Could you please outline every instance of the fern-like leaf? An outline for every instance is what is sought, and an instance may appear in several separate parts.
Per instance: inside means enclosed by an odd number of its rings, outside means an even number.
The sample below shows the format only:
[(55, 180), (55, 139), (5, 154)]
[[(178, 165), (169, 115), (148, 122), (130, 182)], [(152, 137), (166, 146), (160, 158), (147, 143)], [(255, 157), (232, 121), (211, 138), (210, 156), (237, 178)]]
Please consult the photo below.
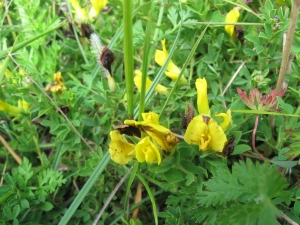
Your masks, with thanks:
[[(206, 189), (198, 194), (198, 198), (200, 205), (208, 209), (213, 206), (217, 209), (226, 208), (221, 218), (230, 217), (232, 221), (226, 220), (226, 224), (275, 224), (276, 218), (280, 212), (274, 203), (278, 204), (282, 203), (284, 199), (288, 199), (288, 193), (285, 189), (288, 185), (286, 181), (282, 175), (278, 174), (277, 169), (268, 163), (260, 164), (259, 163), (255, 164), (248, 158), (245, 162), (235, 163), (231, 173), (226, 165), (217, 164), (219, 168), (215, 168), (214, 175), (211, 179), (204, 183)], [(199, 220), (206, 216), (205, 210), (202, 215), (197, 218)], [(218, 223), (223, 224), (222, 220), (218, 218)]]

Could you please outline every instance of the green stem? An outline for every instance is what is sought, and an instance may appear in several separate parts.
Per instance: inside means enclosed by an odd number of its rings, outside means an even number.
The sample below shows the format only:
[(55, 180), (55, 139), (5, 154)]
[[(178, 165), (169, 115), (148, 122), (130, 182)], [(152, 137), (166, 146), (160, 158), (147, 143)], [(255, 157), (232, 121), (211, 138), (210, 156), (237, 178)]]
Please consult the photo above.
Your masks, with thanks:
[(158, 225), (158, 216), (156, 204), (154, 196), (149, 186), (146, 181), (141, 174), (137, 173), (137, 176), (143, 184), (147, 191), (147, 192), (152, 204), (153, 213), (154, 215), (154, 219), (155, 225)]
[[(148, 17), (148, 21), (146, 29), (145, 41), (144, 46), (143, 60), (142, 69), (142, 74), (141, 91), (140, 100), (139, 115), (138, 120), (141, 121), (142, 121), (142, 114), (144, 111), (145, 103), (146, 85), (147, 76), (149, 64), (149, 60), (148, 59), (149, 57), (150, 41), (151, 30), (150, 25), (150, 17)], [(151, 11), (150, 9), (149, 12)]]
[[(76, 41), (82, 56), (84, 60), (85, 64), (89, 64), (89, 61), (88, 61), (84, 51), (80, 42), (76, 29), (75, 25), (72, 22), (72, 28)], [(73, 20), (72, 11), (69, 1), (65, 1), (67, 2), (68, 9), (70, 13), (69, 14), (71, 19)]]
[(290, 55), (291, 48), (294, 36), (294, 34), (298, 17), (298, 14), (300, 5), (300, 1), (298, 0), (293, 0), (292, 10), (291, 15), (289, 28), (287, 34), (286, 42), (284, 47), (281, 65), (278, 79), (276, 87), (276, 95), (278, 95), (281, 91), (283, 87), (284, 78), (286, 73), (287, 68)]
[(128, 105), (128, 118), (133, 118), (133, 92), (134, 88), (133, 83), (133, 68), (134, 64), (133, 57), (133, 41), (132, 20), (132, 1), (130, 0), (124, 0), (123, 6), (123, 10), (124, 32), (124, 65), (125, 69), (126, 89)]

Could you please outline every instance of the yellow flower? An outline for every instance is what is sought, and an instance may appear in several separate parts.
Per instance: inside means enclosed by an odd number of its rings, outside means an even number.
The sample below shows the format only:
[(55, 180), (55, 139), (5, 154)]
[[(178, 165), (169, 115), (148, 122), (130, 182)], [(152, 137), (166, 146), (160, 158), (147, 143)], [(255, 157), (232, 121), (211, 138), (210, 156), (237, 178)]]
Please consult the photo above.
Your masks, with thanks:
[(136, 158), (139, 162), (143, 162), (145, 161), (148, 163), (158, 162), (158, 166), (161, 162), (161, 154), (157, 147), (156, 147), (154, 143), (152, 143), (149, 136), (148, 136), (144, 138), (136, 145), (135, 150), (136, 154)]
[(64, 84), (62, 77), (61, 72), (59, 72), (54, 74), (54, 84), (46, 85), (48, 86), (44, 89), (47, 91), (56, 92), (59, 94), (63, 93), (62, 92), (62, 90), (66, 90), (67, 89)]
[(110, 134), (111, 141), (109, 145), (109, 152), (111, 156), (111, 159), (115, 162), (122, 165), (126, 164), (134, 157), (135, 151), (135, 146), (132, 144), (128, 143), (128, 142), (125, 137), (120, 134), (118, 130), (113, 130), (115, 131), (111, 131)]
[(199, 114), (202, 114), (210, 116), (210, 112), (208, 100), (207, 91), (207, 83), (205, 78), (198, 78), (195, 83), (197, 91), (197, 102), (198, 110)]
[(225, 113), (215, 114), (216, 117), (222, 117), (223, 121), (219, 126), (214, 119), (210, 118), (210, 112), (207, 95), (207, 83), (205, 78), (201, 79), (200, 78), (196, 80), (197, 97), (197, 101), (198, 109), (200, 115), (196, 116), (192, 120), (188, 125), (187, 129), (184, 136), (185, 141), (190, 144), (195, 144), (199, 146), (199, 150), (204, 151), (210, 150), (218, 152), (222, 152), (227, 142), (227, 138), (224, 132), (232, 122), (231, 119), (231, 111), (229, 110)]
[(85, 9), (83, 7), (82, 9), (78, 1), (79, 0), (69, 0), (69, 1), (75, 10), (75, 16), (74, 20), (79, 24), (86, 23), (88, 18), (87, 19), (87, 14)]
[[(240, 16), (240, 14), (238, 10), (236, 9), (234, 9), (230, 11), (226, 16), (225, 22), (228, 23), (234, 23), (238, 22), (238, 20)], [(225, 25), (225, 31), (232, 37), (233, 37), (235, 32), (234, 31), (234, 27), (236, 26), (232, 25)]]
[(0, 102), (0, 111), (2, 111), (10, 114), (14, 116), (18, 116), (21, 111), (21, 109), (17, 107), (11, 105), (7, 103), (2, 101), (1, 99)]
[(140, 122), (133, 120), (126, 120), (125, 119), (124, 124), (129, 125), (142, 126), (143, 130), (161, 147), (165, 154), (170, 154), (174, 152), (174, 149), (177, 144), (179, 144), (179, 141), (171, 131), (158, 123), (158, 116), (159, 115), (155, 116), (154, 117), (155, 113), (151, 112), (152, 113), (143, 113), (142, 115), (145, 120), (146, 117), (146, 121), (138, 121)]
[(199, 146), (199, 150), (204, 151), (210, 150), (218, 152), (222, 152), (225, 144), (226, 144), (227, 140), (226, 136), (223, 130), (222, 129), (214, 120), (207, 116), (201, 115), (197, 115), (199, 116), (194, 117), (192, 121), (189, 124), (186, 131), (184, 136), (184, 140), (189, 144), (195, 144)]
[(89, 19), (91, 22), (95, 20), (98, 16), (101, 11), (106, 5), (107, 4), (107, 0), (90, 0), (90, 1), (92, 5), (92, 7), (89, 12)]
[[(161, 66), (163, 66), (166, 61), (168, 57), (168, 53), (166, 49), (165, 43), (165, 39), (161, 41), (163, 50), (156, 50), (155, 55), (155, 62)], [(176, 81), (181, 71), (172, 61), (171, 59), (167, 67), (165, 74), (173, 80)], [(185, 85), (187, 84), (187, 80), (182, 76), (178, 84)]]
[[(135, 73), (136, 74), (134, 78), (134, 82), (139, 92), (141, 92), (142, 75), (142, 72), (140, 70), (136, 70)], [(155, 88), (155, 91), (159, 93), (167, 95), (168, 93), (168, 89), (162, 85), (158, 84)], [(146, 83), (146, 89), (147, 91), (150, 87), (152, 83), (152, 82), (147, 76)]]

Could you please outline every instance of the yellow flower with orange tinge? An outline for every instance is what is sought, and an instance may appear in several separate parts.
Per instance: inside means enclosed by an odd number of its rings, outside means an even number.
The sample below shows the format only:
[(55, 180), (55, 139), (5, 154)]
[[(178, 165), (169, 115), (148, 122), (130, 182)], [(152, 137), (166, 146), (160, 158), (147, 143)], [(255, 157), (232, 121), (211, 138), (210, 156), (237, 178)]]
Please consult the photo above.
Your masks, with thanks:
[[(136, 70), (135, 73), (134, 82), (139, 92), (141, 92), (142, 76), (142, 72), (140, 70)], [(168, 93), (168, 89), (164, 86), (159, 84), (155, 87), (155, 91), (161, 94), (165, 94), (166, 96)], [(146, 81), (146, 89), (147, 91), (150, 87), (152, 83), (152, 82), (147, 76)]]
[(211, 150), (217, 152), (222, 152), (226, 143), (227, 143), (227, 138), (224, 132), (229, 126), (231, 123), (231, 111), (229, 110), (225, 113), (215, 114), (216, 117), (220, 117), (224, 120), (219, 124), (215, 120), (210, 117), (210, 111), (208, 102), (207, 91), (207, 83), (205, 78), (199, 79), (195, 81), (197, 92), (197, 100), (198, 110), (200, 115), (196, 116), (192, 120), (188, 125), (187, 129), (184, 136), (184, 140), (189, 144), (194, 144), (199, 146), (199, 150), (204, 151)]
[(49, 84), (45, 89), (45, 91), (57, 92), (59, 94), (63, 93), (62, 92), (62, 90), (66, 90), (67, 89), (64, 84), (62, 77), (61, 72), (58, 72), (54, 74), (54, 84)]
[[(238, 20), (240, 16), (239, 10), (235, 9), (232, 10), (226, 15), (225, 22), (230, 23), (234, 23), (238, 22)], [(235, 32), (234, 29), (235, 25), (225, 25), (225, 31), (232, 37), (234, 37)]]
[[(155, 55), (155, 62), (161, 66), (163, 66), (166, 61), (168, 57), (168, 52), (166, 49), (165, 43), (165, 39), (161, 41), (162, 45), (162, 50), (156, 50)], [(173, 62), (174, 61), (170, 60), (166, 70), (165, 72), (166, 76), (167, 76), (173, 80), (176, 81), (181, 71)], [(187, 85), (187, 81), (182, 75), (178, 83), (181, 85)]]

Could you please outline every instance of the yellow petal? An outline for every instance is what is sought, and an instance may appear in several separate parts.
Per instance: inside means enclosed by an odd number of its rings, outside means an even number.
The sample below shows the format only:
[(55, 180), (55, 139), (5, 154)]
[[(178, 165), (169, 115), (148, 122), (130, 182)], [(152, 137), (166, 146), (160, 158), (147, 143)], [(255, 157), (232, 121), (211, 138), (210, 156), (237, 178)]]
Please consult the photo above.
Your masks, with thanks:
[(176, 145), (179, 144), (179, 141), (171, 131), (163, 126), (159, 124), (157, 124), (157, 120), (154, 118), (149, 119), (149, 116), (148, 118), (144, 116), (147, 121), (142, 121), (126, 120), (125, 119), (124, 124), (129, 125), (141, 126), (148, 135), (167, 153), (173, 153), (173, 151)]
[(211, 137), (210, 145), (210, 149), (217, 152), (222, 152), (225, 144), (227, 142), (227, 138), (224, 132), (220, 126), (212, 119), (209, 122), (208, 126), (208, 130), (209, 134)]
[(90, 0), (90, 1), (92, 5), (92, 7), (89, 13), (89, 19), (91, 22), (95, 20), (99, 15), (101, 11), (106, 5), (107, 4), (107, 0)]
[(7, 103), (2, 101), (1, 99), (0, 101), (0, 111), (2, 111), (10, 114), (14, 116), (16, 116), (22, 111), (17, 107), (13, 106)]
[[(238, 20), (240, 16), (240, 14), (238, 10), (234, 9), (230, 11), (226, 16), (225, 22), (232, 23), (238, 22)], [(225, 25), (225, 31), (232, 37), (234, 34), (234, 25)]]
[(215, 114), (216, 117), (221, 117), (223, 118), (223, 122), (220, 125), (220, 127), (224, 130), (222, 131), (226, 131), (231, 123), (232, 123), (231, 115), (231, 111), (230, 109), (225, 113)]
[(142, 113), (142, 115), (143, 121), (155, 124), (159, 124), (159, 115), (157, 113), (151, 112), (147, 112), (149, 113)]
[(226, 136), (224, 132), (220, 126), (214, 120), (209, 117), (201, 115), (194, 117), (192, 121), (189, 124), (185, 133), (184, 138), (185, 141), (190, 144), (194, 144), (199, 145), (199, 150), (204, 151), (210, 150), (219, 152), (223, 152), (222, 151), (227, 140)]
[(115, 130), (113, 131), (111, 131), (110, 134), (111, 141), (109, 145), (110, 149), (109, 150), (110, 156), (111, 154), (111, 159), (115, 162), (122, 165), (127, 164), (133, 158), (134, 154), (135, 146), (132, 144), (128, 143), (127, 139), (118, 132), (120, 131)]
[(189, 124), (185, 133), (184, 138), (185, 142), (186, 142), (189, 144), (194, 144), (199, 145), (201, 141), (201, 134), (205, 134), (208, 128), (207, 123), (204, 122), (202, 114), (197, 116), (192, 119), (192, 120)]
[(116, 84), (114, 78), (110, 75), (107, 76), (109, 90), (113, 92), (117, 91), (116, 90)]
[(205, 78), (198, 78), (195, 83), (197, 91), (197, 99), (198, 113), (210, 116), (210, 112), (208, 100), (207, 91), (207, 83)]
[[(140, 70), (136, 70), (135, 73), (136, 74), (134, 78), (134, 82), (139, 92), (141, 92), (142, 75), (142, 72)], [(161, 94), (163, 94), (167, 95), (168, 93), (168, 89), (162, 85), (158, 84), (155, 89), (155, 91)], [(152, 83), (152, 82), (147, 76), (146, 81), (146, 89), (147, 91), (150, 87)]]
[(136, 154), (136, 158), (139, 162), (143, 162), (145, 161), (148, 163), (158, 162), (158, 166), (161, 162), (161, 155), (159, 151), (155, 145), (151, 142), (149, 137), (145, 137), (136, 145), (135, 150)]
[(58, 85), (64, 86), (64, 83), (62, 77), (61, 72), (58, 72), (54, 74), (54, 83), (56, 84), (60, 84)]
[(87, 19), (87, 15), (85, 10), (83, 7), (82, 9), (78, 1), (79, 0), (69, 0), (71, 4), (75, 10), (75, 16), (74, 20), (78, 23), (80, 24), (85, 23), (86, 23)]

